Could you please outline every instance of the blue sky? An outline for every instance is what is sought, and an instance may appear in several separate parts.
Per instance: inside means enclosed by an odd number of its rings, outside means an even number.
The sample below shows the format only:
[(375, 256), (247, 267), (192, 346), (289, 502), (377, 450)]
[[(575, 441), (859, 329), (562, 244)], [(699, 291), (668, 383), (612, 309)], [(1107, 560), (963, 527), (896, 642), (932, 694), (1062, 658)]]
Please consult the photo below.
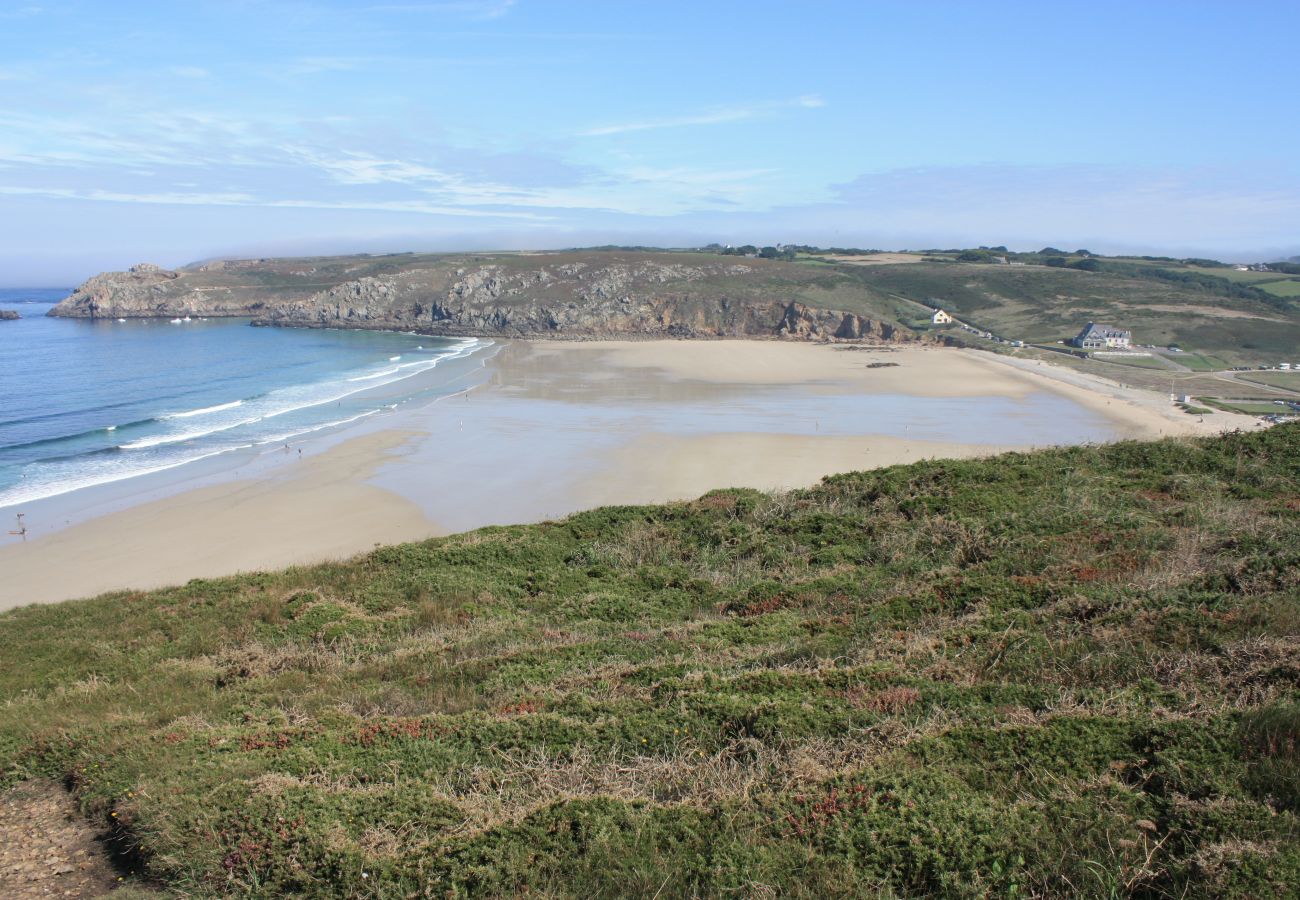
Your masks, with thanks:
[(1300, 253), (1300, 69), (1293, 58), (1300, 3), (1042, 4), (551, 2), (547, 0), (230, 0), (176, 3), (0, 0), (0, 284), (69, 283), (94, 272), (147, 260), (172, 265), (213, 256), (422, 249), (544, 248), (603, 243), (810, 243), (905, 248), (1005, 243), (1246, 258)]

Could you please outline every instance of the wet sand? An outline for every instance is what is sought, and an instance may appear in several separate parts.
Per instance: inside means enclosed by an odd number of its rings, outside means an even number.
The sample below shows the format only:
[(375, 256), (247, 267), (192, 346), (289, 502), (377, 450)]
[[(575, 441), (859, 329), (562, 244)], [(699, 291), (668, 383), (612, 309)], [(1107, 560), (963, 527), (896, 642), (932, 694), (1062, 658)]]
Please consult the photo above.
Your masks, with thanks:
[(307, 454), (238, 480), (231, 479), (103, 515), (26, 542), (0, 545), (0, 608), (86, 596), (112, 589), (153, 587), (206, 577), (349, 556), (380, 545), (487, 525), (536, 521), (603, 504), (643, 503), (690, 498), (719, 487), (789, 488), (813, 484), (824, 475), (939, 457), (966, 457), (1056, 443), (1210, 432), (1239, 426), (1238, 418), (1219, 414), (1200, 424), (1161, 397), (1051, 367), (969, 351), (917, 348), (846, 350), (833, 346), (768, 341), (514, 342), (487, 363), (491, 374), (484, 386), (420, 408), (400, 411), (343, 435), (303, 442)]
[(407, 432), (387, 431), (355, 438), (319, 455), (289, 462), (288, 471), (264, 480), (239, 480), (188, 491), (78, 524), (41, 538), (0, 548), (0, 609), (91, 595), (118, 589), (145, 589), (210, 577), (349, 556), (378, 543), (391, 543), (431, 536), (438, 531), (411, 501), (365, 482), (378, 467), (413, 436)]

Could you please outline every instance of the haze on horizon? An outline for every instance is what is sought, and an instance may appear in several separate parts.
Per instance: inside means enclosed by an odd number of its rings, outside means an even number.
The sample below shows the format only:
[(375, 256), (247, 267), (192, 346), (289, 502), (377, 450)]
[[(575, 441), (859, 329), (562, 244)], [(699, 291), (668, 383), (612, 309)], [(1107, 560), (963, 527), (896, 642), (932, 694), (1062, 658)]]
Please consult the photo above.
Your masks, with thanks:
[(0, 285), (65, 284), (144, 260), (171, 266), (213, 256), (428, 249), (536, 249), (599, 244), (805, 243), (900, 248), (1008, 244), (1257, 260), (1300, 253), (1300, 126), (1290, 107), (1300, 83), (1292, 48), (1300, 17), (1295, 3), (1100, 3), (1081, 8), (1008, 3), (918, 8), (906, 3), (827, 3), (807, 15), (785, 3), (608, 4), (522, 0), (212, 0), (165, 8), (142, 2), (0, 0)]

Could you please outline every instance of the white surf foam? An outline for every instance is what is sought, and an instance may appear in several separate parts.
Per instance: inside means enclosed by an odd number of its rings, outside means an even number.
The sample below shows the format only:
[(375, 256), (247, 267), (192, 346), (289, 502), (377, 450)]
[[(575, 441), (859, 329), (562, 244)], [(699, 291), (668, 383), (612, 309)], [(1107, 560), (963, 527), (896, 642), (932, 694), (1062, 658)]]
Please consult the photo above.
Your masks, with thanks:
[(243, 444), (213, 450), (199, 454), (187, 455), (177, 459), (145, 465), (134, 465), (102, 466), (80, 472), (68, 478), (31, 485), (18, 484), (0, 493), (0, 509), (50, 498), (84, 488), (98, 486), (171, 469), (190, 463), (238, 450), (250, 448), (253, 444)]
[(178, 413), (173, 413), (158, 417), (165, 420), (188, 418), (208, 414), (238, 407), (243, 404), (243, 400), (239, 400), (212, 406)]
[[(434, 357), (385, 368), (378, 372), (280, 389), (257, 398), (171, 414), (167, 418), (191, 426), (141, 438), (118, 446), (125, 451), (151, 451), (113, 454), (102, 460), (79, 459), (41, 467), (43, 471), (33, 473), (40, 481), (24, 481), (0, 490), (0, 509), (164, 470), (259, 444), (284, 443), (287, 439), (329, 428), (341, 427), (395, 407), (394, 403), (346, 418), (289, 429), (272, 437), (254, 434), (231, 436), (224, 446), (169, 446), (203, 438), (310, 407), (335, 402), (352, 395), (405, 380), (431, 370), (446, 361), (463, 358), (493, 343), (466, 337)], [(207, 427), (197, 428), (186, 420), (202, 416)]]

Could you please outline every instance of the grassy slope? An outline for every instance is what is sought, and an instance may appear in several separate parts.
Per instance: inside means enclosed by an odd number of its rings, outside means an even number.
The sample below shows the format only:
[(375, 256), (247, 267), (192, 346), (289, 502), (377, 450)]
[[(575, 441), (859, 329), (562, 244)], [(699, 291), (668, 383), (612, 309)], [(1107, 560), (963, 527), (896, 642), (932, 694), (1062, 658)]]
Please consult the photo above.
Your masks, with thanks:
[(69, 779), (87, 812), (138, 845), (150, 873), (199, 894), (383, 896), (539, 892), (566, 895), (890, 895), (1295, 896), (1300, 879), (1300, 425), (1247, 435), (1006, 455), (989, 461), (933, 462), (833, 477), (815, 489), (772, 496), (734, 489), (663, 507), (604, 508), (543, 525), (497, 528), (380, 550), (354, 561), (20, 610), (0, 618), (0, 676), (0, 758), (9, 781), (40, 774)]
[(1300, 391), (1300, 372), (1293, 371), (1255, 371), (1244, 373), (1239, 377), (1245, 381), (1255, 382), (1271, 386), (1280, 387), (1295, 391)]
[(1162, 345), (1175, 344), (1219, 356), (1232, 364), (1254, 362), (1300, 346), (1300, 309), (1221, 295), (1210, 290), (1154, 279), (1033, 266), (1017, 267), (989, 265), (920, 263), (916, 264), (852, 268), (867, 286), (883, 293), (894, 293), (924, 302), (933, 298), (961, 317), (1006, 336), (1034, 342), (1051, 341), (1073, 336), (1088, 321), (1112, 323), (1133, 330), (1135, 342)]

